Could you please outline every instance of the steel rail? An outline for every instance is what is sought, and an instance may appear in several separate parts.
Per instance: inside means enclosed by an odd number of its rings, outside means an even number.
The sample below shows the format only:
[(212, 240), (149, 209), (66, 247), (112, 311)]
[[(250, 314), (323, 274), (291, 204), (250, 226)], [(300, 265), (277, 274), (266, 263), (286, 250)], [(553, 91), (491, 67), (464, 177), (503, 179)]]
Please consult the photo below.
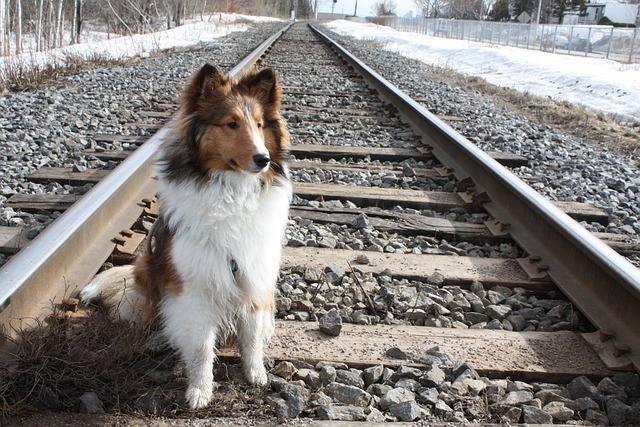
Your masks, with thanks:
[[(158, 185), (152, 177), (154, 173), (155, 156), (167, 131), (168, 124), (143, 144), (108, 175), (0, 269), (0, 331), (9, 336), (15, 336), (20, 329), (31, 324), (51, 307), (54, 301), (59, 301), (87, 283), (116, 247), (112, 240), (121, 230), (129, 228), (141, 214), (144, 206), (142, 200), (154, 196)], [(292, 27), (290, 23), (262, 43), (229, 72), (229, 76), (236, 77), (255, 64), (285, 31)]]
[(513, 238), (526, 252), (541, 258), (533, 266), (545, 271), (556, 284), (593, 324), (602, 330), (607, 329), (615, 331), (614, 344), (626, 354), (636, 370), (640, 370), (640, 273), (638, 269), (581, 226), (508, 170), (494, 160), (468, 140), (398, 89), (315, 26), (309, 24), (314, 31), (332, 45), (333, 49), (367, 80), (380, 96), (395, 107), (424, 139), (440, 162), (452, 169), (457, 179), (471, 178), (475, 186), (475, 201), (504, 224)]

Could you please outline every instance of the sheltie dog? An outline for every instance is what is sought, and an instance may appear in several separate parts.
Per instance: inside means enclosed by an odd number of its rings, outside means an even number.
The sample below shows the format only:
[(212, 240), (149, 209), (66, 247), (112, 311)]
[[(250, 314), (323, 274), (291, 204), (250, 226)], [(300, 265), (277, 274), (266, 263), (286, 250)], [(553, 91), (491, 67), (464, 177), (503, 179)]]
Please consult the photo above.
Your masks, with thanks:
[(80, 294), (84, 303), (100, 300), (117, 316), (142, 325), (158, 318), (163, 333), (185, 363), (188, 380), (186, 399), (192, 409), (202, 408), (211, 401), (214, 389), (213, 366), (216, 348), (221, 336), (234, 332), (240, 348), (245, 376), (250, 383), (260, 385), (267, 383), (267, 373), (263, 363), (264, 349), (274, 330), (274, 293), (292, 190), (286, 160), (289, 135), (279, 111), (282, 89), (273, 69), (254, 70), (237, 79), (226, 76), (207, 63), (188, 82), (182, 97), (180, 111), (169, 127), (157, 161), (159, 215), (152, 232), (154, 244), (131, 266), (113, 268), (98, 275)]

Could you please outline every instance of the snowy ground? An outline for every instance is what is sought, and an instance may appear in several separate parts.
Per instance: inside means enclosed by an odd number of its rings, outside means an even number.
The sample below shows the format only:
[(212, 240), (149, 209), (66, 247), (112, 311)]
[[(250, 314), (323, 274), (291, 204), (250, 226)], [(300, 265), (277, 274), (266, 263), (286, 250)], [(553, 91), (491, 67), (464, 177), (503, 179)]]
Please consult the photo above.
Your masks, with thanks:
[(493, 84), (512, 88), (519, 91), (566, 101), (627, 118), (640, 122), (640, 64), (625, 64), (610, 60), (556, 54), (505, 46), (428, 36), (420, 34), (400, 32), (389, 27), (338, 20), (326, 25), (340, 35), (350, 35), (357, 39), (368, 39), (383, 43), (386, 49), (429, 64), (446, 67), (465, 74), (479, 76)]
[[(430, 64), (450, 68), (463, 73), (482, 77), (492, 84), (510, 87), (520, 91), (578, 104), (640, 122), (640, 64), (624, 64), (610, 60), (556, 54), (505, 46), (435, 37), (412, 33), (403, 33), (388, 27), (337, 20), (326, 25), (340, 34), (382, 42), (387, 49)], [(18, 57), (0, 58), (0, 72), (12, 64), (44, 64), (50, 61), (64, 61), (65, 52), (88, 57), (100, 55), (116, 59), (144, 55), (149, 52), (178, 47), (184, 47), (222, 37), (234, 31), (244, 31), (248, 26), (242, 21), (263, 22), (277, 19), (233, 14), (216, 14), (200, 20), (194, 20), (180, 27), (151, 34), (128, 36), (106, 40), (96, 34), (96, 41), (74, 45), (44, 53), (26, 53)]]
[(178, 47), (185, 47), (219, 38), (236, 31), (245, 31), (248, 27), (246, 21), (257, 22), (277, 21), (280, 19), (234, 14), (217, 14), (205, 16), (203, 20), (198, 19), (189, 21), (180, 27), (149, 34), (115, 37), (112, 33), (109, 40), (105, 39), (105, 33), (93, 32), (83, 34), (84, 38), (92, 41), (56, 49), (46, 52), (27, 52), (19, 56), (5, 57), (0, 57), (0, 75), (5, 67), (18, 64), (30, 66), (37, 65), (41, 67), (52, 62), (63, 63), (67, 54), (88, 58), (99, 56), (114, 59), (124, 59), (139, 56), (143, 56), (148, 53)]

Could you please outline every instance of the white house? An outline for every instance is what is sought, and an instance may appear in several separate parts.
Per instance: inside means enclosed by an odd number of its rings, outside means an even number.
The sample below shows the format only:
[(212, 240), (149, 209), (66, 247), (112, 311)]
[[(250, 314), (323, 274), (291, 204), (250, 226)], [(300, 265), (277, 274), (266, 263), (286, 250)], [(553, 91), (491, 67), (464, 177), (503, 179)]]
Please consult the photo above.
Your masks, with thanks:
[(593, 3), (591, 4), (586, 4), (586, 16), (583, 23), (586, 24), (599, 24), (602, 19), (606, 18), (614, 24), (636, 25), (640, 24), (640, 10), (639, 5), (635, 4), (607, 3)]

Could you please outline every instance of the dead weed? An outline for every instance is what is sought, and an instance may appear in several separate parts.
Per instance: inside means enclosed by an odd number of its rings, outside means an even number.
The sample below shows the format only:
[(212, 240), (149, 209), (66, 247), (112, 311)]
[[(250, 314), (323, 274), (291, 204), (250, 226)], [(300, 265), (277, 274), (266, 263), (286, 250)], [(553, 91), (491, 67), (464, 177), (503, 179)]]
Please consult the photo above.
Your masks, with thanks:
[(124, 322), (111, 320), (104, 309), (87, 310), (86, 315), (68, 318), (56, 311), (46, 320), (33, 327), (20, 331), (10, 355), (0, 360), (0, 420), (42, 412), (82, 412), (80, 396), (93, 391), (98, 397), (106, 413), (176, 417), (186, 416), (195, 417), (261, 416), (270, 414), (271, 410), (263, 397), (268, 390), (249, 386), (243, 378), (239, 365), (218, 363), (215, 374), (219, 387), (213, 401), (208, 407), (198, 411), (189, 411), (184, 401), (186, 380), (183, 367), (172, 350), (165, 346), (154, 345), (154, 331), (150, 329), (142, 330)]

